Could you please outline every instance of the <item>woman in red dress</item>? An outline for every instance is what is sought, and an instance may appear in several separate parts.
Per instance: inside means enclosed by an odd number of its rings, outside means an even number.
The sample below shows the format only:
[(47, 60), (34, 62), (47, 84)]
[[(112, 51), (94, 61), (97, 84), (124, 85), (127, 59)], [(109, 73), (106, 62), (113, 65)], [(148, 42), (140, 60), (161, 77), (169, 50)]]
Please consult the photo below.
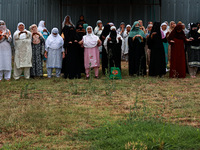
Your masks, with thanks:
[(185, 33), (184, 33), (182, 24), (178, 24), (171, 33), (168, 38), (168, 41), (171, 45), (171, 55), (170, 78), (185, 78), (186, 76), (186, 63), (185, 50), (185, 42), (190, 41), (192, 40), (186, 38)]

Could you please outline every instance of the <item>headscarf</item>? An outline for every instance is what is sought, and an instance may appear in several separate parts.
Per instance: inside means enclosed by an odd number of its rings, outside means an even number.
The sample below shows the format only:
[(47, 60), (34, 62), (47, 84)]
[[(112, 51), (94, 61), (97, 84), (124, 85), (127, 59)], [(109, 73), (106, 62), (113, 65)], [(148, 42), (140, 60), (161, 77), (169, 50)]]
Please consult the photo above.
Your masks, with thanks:
[(102, 36), (106, 37), (105, 38), (109, 35), (110, 31), (110, 27), (112, 27), (108, 24), (106, 25), (105, 25), (101, 35), (100, 38), (103, 42)]
[(186, 36), (187, 35), (189, 34), (189, 31), (186, 27), (184, 23), (182, 23), (183, 27), (184, 25), (185, 27), (183, 30)]
[[(47, 38), (45, 46), (46, 46), (46, 49), (50, 48), (53, 49), (59, 49), (63, 46), (64, 42), (62, 38), (59, 34), (59, 30), (57, 28), (53, 28), (51, 33), (49, 37)], [(52, 34), (54, 33), (58, 34), (56, 35)]]
[(114, 26), (114, 23), (110, 22), (108, 23), (110, 26)]
[[(168, 38), (169, 42), (170, 40), (174, 40), (174, 38), (182, 40), (185, 40), (186, 38), (185, 34), (183, 30), (182, 24), (178, 24), (171, 33)], [(179, 30), (182, 32), (177, 32)]]
[[(33, 44), (39, 44), (41, 42), (40, 37), (43, 37), (41, 33), (39, 32), (36, 24), (34, 24), (30, 26), (30, 30), (32, 34), (33, 40)], [(36, 29), (36, 31), (33, 31), (34, 26)], [(38, 34), (35, 34), (36, 33)]]
[(171, 20), (170, 25), (168, 32), (172, 33), (170, 32), (172, 32), (174, 28), (172, 27), (172, 23), (176, 23), (173, 21), (172, 22)]
[[(191, 45), (195, 46), (199, 46), (200, 42), (199, 37), (200, 37), (200, 33), (198, 33), (198, 26), (197, 25), (197, 24), (192, 23), (190, 26), (190, 32), (189, 33), (190, 37), (195, 38), (193, 39), (195, 40), (191, 41)], [(197, 28), (197, 29), (193, 30), (193, 28)]]
[[(167, 28), (167, 24), (165, 22), (161, 24), (161, 30), (163, 33), (166, 38), (167, 31), (168, 32)], [(162, 27), (163, 26), (165, 25), (166, 26), (166, 30), (163, 30)]]
[[(89, 25), (86, 29), (86, 33), (88, 33), (84, 36), (83, 37), (83, 44), (85, 48), (93, 48), (97, 46), (99, 38), (98, 36), (94, 35), (93, 28), (90, 26)], [(92, 32), (92, 33), (89, 34), (87, 30), (89, 29), (87, 28), (91, 28)]]
[[(77, 24), (80, 23), (84, 24), (88, 23), (84, 20), (84, 15), (80, 15), (79, 17), (79, 21), (78, 20)], [(81, 19), (80, 18), (83, 17), (83, 20)]]
[[(113, 43), (117, 43), (117, 34), (116, 27), (114, 26), (112, 26), (110, 30), (111, 30), (110, 33), (111, 42)], [(114, 28), (114, 32), (113, 30)]]
[[(140, 25), (139, 27), (135, 27), (137, 23), (138, 24), (140, 23), (137, 21), (135, 21), (129, 34), (129, 37), (133, 38), (134, 36), (139, 35), (141, 35), (144, 39), (145, 37), (145, 35), (143, 31), (141, 30), (140, 29)], [(137, 37), (137, 38), (141, 43), (141, 38)]]
[(5, 25), (0, 25), (0, 31), (2, 31), (2, 33), (6, 32), (7, 28), (5, 22), (2, 20), (0, 20), (0, 24), (4, 24)]
[(43, 32), (44, 28), (45, 29), (48, 31), (46, 27), (45, 26), (45, 21), (41, 20), (38, 25), (38, 30), (39, 32)]
[[(25, 28), (25, 24), (21, 22), (19, 24), (18, 22), (17, 30), (18, 32), (22, 32), (19, 30), (19, 26), (22, 25), (24, 26), (24, 30), (22, 30), (27, 32), (27, 30)], [(26, 39), (27, 35), (26, 37), (26, 33), (22, 33), (21, 35), (20, 33), (19, 39), (24, 40), (22, 39)]]
[(160, 38), (164, 39), (165, 37), (164, 33), (161, 31), (160, 26), (161, 26), (160, 22), (154, 22), (154, 24), (150, 34), (150, 38), (152, 34), (152, 33), (156, 32), (157, 33), (156, 36), (158, 36)]
[(4, 21), (2, 20), (0, 20), (0, 24), (4, 24), (5, 25), (0, 25), (0, 42), (4, 41), (5, 39), (4, 35), (7, 35), (11, 40), (11, 35), (9, 30), (8, 30)]
[(66, 24), (65, 25), (66, 21), (66, 18), (69, 17), (69, 23), (73, 26), (75, 27), (71, 20), (71, 18), (68, 14), (67, 17), (66, 15), (62, 23), (62, 30), (64, 28)]
[(98, 26), (99, 23), (103, 23), (102, 22), (101, 20), (98, 20), (96, 24)]

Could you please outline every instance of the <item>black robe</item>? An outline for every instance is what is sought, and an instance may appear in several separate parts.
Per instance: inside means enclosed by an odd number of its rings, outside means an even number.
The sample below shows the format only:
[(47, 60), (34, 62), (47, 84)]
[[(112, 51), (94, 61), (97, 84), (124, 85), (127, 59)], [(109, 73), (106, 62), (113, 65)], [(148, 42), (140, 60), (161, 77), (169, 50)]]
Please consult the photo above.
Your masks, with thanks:
[(122, 42), (123, 41), (119, 40), (119, 43), (114, 43), (108, 42), (108, 46), (107, 44), (108, 50), (108, 62), (109, 62), (108, 66), (112, 67), (116, 67), (120, 68), (121, 71), (121, 50)]
[[(64, 25), (66, 26), (62, 29), (61, 34), (64, 34), (64, 38), (65, 36), (66, 37), (69, 30), (70, 26)], [(63, 60), (62, 64), (62, 68), (61, 72), (63, 73), (67, 71), (65, 70), (66, 68), (65, 66), (66, 62), (66, 56)], [(64, 43), (64, 48), (66, 51), (67, 43), (66, 38), (65, 37)]]
[[(84, 59), (84, 47), (79, 46), (79, 50), (78, 54), (79, 52), (80, 63), (80, 67), (81, 73), (85, 73)], [(82, 37), (86, 34), (83, 32), (77, 32), (78, 40), (79, 41), (80, 41), (84, 38)]]
[(129, 74), (130, 76), (137, 75), (142, 75), (142, 76), (146, 75), (146, 63), (145, 48), (144, 50), (145, 44), (145, 40), (142, 42), (141, 42), (137, 39), (133, 40), (130, 36), (128, 40), (129, 48)]
[(108, 69), (108, 58), (106, 50), (103, 44), (105, 39), (103, 38), (106, 38), (108, 35), (110, 31), (110, 25), (105, 25), (104, 27), (104, 31), (103, 29), (102, 33), (100, 37), (101, 42), (102, 40), (102, 71), (105, 76), (106, 72), (106, 69)]
[[(64, 73), (64, 77), (67, 78), (72, 79), (77, 78), (81, 78), (80, 61), (79, 49), (80, 45), (78, 44), (78, 37), (77, 35), (74, 27), (70, 27), (74, 29), (72, 30), (69, 29), (69, 30), (66, 35), (65, 41), (65, 45), (67, 53), (65, 62), (64, 67), (65, 72)], [(68, 43), (71, 42), (73, 43)], [(75, 42), (76, 40), (77, 42)]]
[(167, 42), (167, 39), (162, 39), (161, 36), (155, 35), (154, 35), (152, 40), (150, 35), (150, 37), (149, 37), (147, 42), (148, 44), (148, 46), (151, 51), (150, 58), (149, 75), (150, 76), (160, 76), (160, 77), (166, 74), (166, 68), (165, 53), (164, 49), (163, 42)]

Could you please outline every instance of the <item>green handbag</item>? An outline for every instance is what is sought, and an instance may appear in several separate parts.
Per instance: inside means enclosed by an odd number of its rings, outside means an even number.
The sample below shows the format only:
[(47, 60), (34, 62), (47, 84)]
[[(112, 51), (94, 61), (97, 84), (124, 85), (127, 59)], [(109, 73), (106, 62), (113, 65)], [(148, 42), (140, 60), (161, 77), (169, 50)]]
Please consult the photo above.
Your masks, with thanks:
[(110, 78), (111, 79), (122, 79), (121, 72), (120, 68), (116, 67), (111, 67)]

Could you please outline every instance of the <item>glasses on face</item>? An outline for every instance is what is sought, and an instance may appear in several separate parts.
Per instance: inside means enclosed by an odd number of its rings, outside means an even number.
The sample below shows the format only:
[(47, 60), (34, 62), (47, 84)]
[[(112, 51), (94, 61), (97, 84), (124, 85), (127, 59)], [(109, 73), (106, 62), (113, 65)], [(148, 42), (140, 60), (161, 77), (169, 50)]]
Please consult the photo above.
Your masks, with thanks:
[(5, 25), (5, 23), (0, 23), (0, 25)]

